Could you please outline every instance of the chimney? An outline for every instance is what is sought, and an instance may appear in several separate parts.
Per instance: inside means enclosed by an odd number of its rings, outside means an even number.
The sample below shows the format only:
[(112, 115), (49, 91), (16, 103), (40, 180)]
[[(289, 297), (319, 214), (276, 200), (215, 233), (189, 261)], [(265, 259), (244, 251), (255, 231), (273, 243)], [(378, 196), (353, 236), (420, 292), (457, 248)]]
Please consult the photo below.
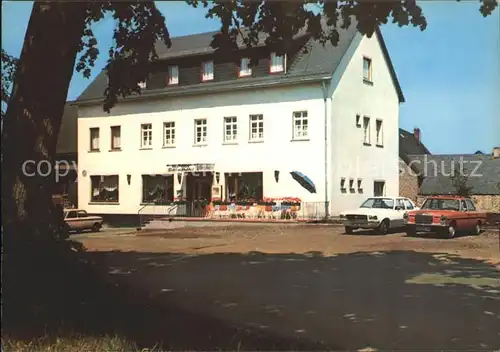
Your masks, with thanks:
[(417, 141), (417, 142), (420, 146), (421, 140), (421, 132), (419, 128), (414, 128), (414, 136)]
[(494, 147), (493, 150), (492, 155), (493, 153), (493, 159), (495, 159), (500, 158), (500, 146), (498, 147)]

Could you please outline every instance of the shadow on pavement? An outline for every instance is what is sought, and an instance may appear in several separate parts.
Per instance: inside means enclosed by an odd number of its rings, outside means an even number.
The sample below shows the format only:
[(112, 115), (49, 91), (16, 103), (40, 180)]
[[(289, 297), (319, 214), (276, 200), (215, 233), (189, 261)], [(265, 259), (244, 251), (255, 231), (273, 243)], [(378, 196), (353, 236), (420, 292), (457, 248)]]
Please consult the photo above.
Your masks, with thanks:
[[(212, 317), (241, 329), (253, 329), (286, 342), (301, 338), (308, 342), (291, 348), (359, 349), (369, 347), (380, 349), (406, 349), (491, 350), (500, 347), (500, 274), (494, 267), (479, 261), (438, 254), (421, 253), (410, 251), (346, 254), (325, 258), (321, 253), (293, 254), (237, 253), (195, 255), (124, 252), (88, 253), (100, 267), (109, 267), (111, 280), (125, 283), (154, 298), (158, 304)], [(189, 321), (183, 320), (176, 323), (177, 329), (189, 335)], [(182, 348), (210, 348), (214, 345), (199, 346), (175, 345)], [(267, 349), (266, 345), (244, 345), (254, 349)], [(211, 329), (206, 332), (197, 330), (196, 334), (207, 335)]]
[(484, 262), (438, 254), (421, 253), (410, 251), (345, 254), (327, 257), (317, 252), (302, 254), (228, 253), (191, 255), (187, 254), (122, 252), (89, 252), (82, 255), (94, 263), (79, 272), (72, 270), (38, 280), (36, 276), (20, 290), (4, 297), (3, 333), (16, 337), (32, 338), (46, 333), (57, 338), (70, 333), (95, 336), (117, 334), (137, 343), (139, 347), (151, 347), (159, 341), (167, 350), (355, 350), (369, 347), (384, 350), (492, 350), (500, 347), (500, 273)]

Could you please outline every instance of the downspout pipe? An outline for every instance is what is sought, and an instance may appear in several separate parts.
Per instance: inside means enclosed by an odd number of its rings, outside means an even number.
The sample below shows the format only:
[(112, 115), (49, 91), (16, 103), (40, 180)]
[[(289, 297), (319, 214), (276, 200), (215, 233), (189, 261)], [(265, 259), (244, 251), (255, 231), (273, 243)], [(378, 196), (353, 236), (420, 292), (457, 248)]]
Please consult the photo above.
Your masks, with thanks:
[(324, 107), (324, 182), (325, 194), (324, 198), (325, 212), (325, 219), (329, 219), (329, 207), (328, 184), (328, 107), (327, 100), (328, 102), (327, 88), (324, 80), (322, 80), (321, 85), (323, 93)]

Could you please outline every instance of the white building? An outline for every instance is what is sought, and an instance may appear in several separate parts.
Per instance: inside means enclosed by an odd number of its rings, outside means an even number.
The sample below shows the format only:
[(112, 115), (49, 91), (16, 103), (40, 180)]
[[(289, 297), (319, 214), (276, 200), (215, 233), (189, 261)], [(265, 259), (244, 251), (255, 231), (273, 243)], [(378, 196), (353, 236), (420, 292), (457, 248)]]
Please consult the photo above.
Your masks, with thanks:
[[(375, 195), (399, 195), (398, 157), (399, 105), (404, 99), (380, 31), (369, 38), (358, 33), (353, 25), (348, 31), (341, 31), (338, 47), (328, 44), (324, 47), (304, 34), (297, 37), (291, 49), (280, 57), (264, 46), (242, 51), (237, 58), (216, 56), (209, 45), (214, 32), (175, 38), (170, 49), (159, 46), (160, 62), (155, 64), (142, 94), (124, 99), (108, 114), (102, 111), (102, 97), (106, 84), (105, 72), (101, 73), (74, 103), (78, 106), (78, 158), (79, 168), (78, 193), (79, 207), (95, 214), (136, 214), (144, 205), (160, 199), (166, 204), (179, 198), (191, 201), (202, 198), (236, 199), (272, 197), (299, 197), (303, 203), (316, 202), (314, 209), (334, 215), (347, 208), (358, 206), (365, 197)], [(316, 186), (316, 193), (310, 193), (291, 177), (291, 171), (298, 171), (309, 177)], [(167, 212), (173, 205), (155, 206), (155, 212)], [(261, 59), (251, 65), (249, 59), (252, 55)]]

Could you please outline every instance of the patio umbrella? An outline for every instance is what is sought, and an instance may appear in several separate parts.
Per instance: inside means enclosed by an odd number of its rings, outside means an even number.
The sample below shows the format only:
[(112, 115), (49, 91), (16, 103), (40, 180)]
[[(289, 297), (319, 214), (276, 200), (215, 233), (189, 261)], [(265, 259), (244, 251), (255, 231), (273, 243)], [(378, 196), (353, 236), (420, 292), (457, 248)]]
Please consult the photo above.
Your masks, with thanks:
[(292, 171), (290, 173), (293, 179), (294, 179), (303, 187), (311, 193), (316, 193), (316, 188), (314, 184), (307, 176), (302, 173), (298, 171)]

